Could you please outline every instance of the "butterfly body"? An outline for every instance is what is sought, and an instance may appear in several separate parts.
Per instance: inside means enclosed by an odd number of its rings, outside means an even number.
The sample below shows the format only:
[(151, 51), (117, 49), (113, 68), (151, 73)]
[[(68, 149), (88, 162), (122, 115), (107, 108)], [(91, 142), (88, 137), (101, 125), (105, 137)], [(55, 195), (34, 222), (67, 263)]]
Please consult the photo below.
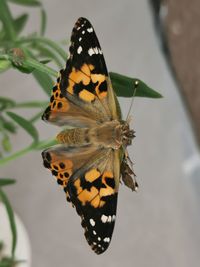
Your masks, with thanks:
[(92, 249), (98, 254), (103, 253), (108, 247), (111, 240), (115, 222), (118, 191), (121, 176), (125, 182), (132, 190), (136, 190), (137, 185), (135, 181), (131, 182), (134, 174), (129, 166), (126, 147), (131, 144), (135, 132), (129, 128), (129, 123), (122, 120), (119, 105), (112, 86), (107, 70), (101, 48), (93, 28), (89, 21), (84, 18), (79, 18), (73, 29), (71, 39), (70, 52), (65, 69), (60, 71), (60, 75), (54, 87), (49, 105), (42, 116), (42, 120), (61, 126), (69, 127), (60, 132), (57, 136), (57, 140), (59, 145), (49, 148), (42, 152), (44, 166), (50, 170), (65, 191), (67, 200), (73, 204), (81, 218), (81, 223), (85, 231), (85, 236)]
[[(104, 148), (119, 149), (123, 144), (124, 143), (126, 144), (128, 139), (128, 143), (131, 144), (131, 140), (134, 136), (132, 130), (129, 130), (129, 126), (128, 129), (126, 123), (117, 121), (118, 120), (114, 120), (114, 121), (103, 123), (95, 127), (87, 128), (80, 128), (68, 129), (63, 131), (57, 135), (57, 139), (59, 143), (64, 144), (70, 146), (81, 146), (90, 145)], [(123, 126), (126, 126), (126, 131), (122, 131), (125, 127)]]

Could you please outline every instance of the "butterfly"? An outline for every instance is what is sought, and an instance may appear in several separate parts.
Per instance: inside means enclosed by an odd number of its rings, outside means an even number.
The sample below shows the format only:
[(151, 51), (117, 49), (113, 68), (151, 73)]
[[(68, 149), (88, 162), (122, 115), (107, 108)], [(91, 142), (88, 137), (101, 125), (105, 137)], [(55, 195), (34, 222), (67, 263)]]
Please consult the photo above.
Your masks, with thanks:
[(57, 136), (58, 145), (47, 149), (42, 152), (44, 166), (49, 169), (57, 179), (58, 184), (62, 186), (65, 192), (67, 201), (71, 202), (76, 209), (81, 218), (81, 223), (85, 231), (85, 236), (87, 241), (96, 254), (101, 254), (107, 249), (110, 244), (115, 223), (118, 191), (120, 181), (121, 177), (125, 184), (133, 190), (136, 190), (138, 186), (132, 169), (126, 148), (131, 142), (134, 136), (134, 131), (130, 129), (128, 121), (122, 121), (119, 104), (112, 87), (101, 48), (93, 27), (87, 19), (79, 17), (72, 31), (69, 53), (65, 68), (61, 70), (56, 84), (53, 88), (52, 94), (49, 105), (43, 114), (42, 119), (53, 124), (66, 127)]

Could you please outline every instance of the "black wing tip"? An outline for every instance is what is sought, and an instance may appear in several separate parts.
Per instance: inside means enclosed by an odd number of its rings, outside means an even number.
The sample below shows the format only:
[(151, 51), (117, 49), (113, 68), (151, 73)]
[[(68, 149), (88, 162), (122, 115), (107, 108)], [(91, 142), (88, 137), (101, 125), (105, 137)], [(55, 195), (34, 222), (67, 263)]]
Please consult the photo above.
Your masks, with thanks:
[(98, 246), (92, 247), (92, 249), (97, 255), (101, 255), (102, 254), (108, 249), (109, 245), (109, 244), (105, 247), (103, 247), (99, 248)]
[(77, 21), (78, 22), (83, 23), (87, 23), (91, 24), (89, 20), (87, 18), (83, 17), (79, 17)]

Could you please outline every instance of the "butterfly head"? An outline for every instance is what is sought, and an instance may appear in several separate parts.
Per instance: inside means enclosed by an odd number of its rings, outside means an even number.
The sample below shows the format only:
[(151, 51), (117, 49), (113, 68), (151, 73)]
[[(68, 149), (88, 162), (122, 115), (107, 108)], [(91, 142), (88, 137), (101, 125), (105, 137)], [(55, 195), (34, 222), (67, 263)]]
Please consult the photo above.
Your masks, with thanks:
[(129, 124), (127, 121), (123, 121), (122, 126), (122, 142), (125, 147), (132, 144), (132, 140), (135, 136), (135, 134), (134, 136), (135, 132), (132, 128), (131, 130)]

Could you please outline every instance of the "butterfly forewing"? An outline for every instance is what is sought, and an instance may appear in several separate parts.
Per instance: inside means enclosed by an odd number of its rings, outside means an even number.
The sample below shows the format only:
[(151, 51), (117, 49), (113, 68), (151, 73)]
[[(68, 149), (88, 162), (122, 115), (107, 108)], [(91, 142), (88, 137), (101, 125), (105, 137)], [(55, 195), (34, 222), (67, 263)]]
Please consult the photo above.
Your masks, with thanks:
[[(70, 54), (66, 64), (66, 67), (61, 75), (61, 90), (62, 94), (72, 101), (82, 107), (82, 109), (92, 113), (91, 116), (95, 117), (95, 121), (110, 121), (113, 117), (113, 110), (116, 112), (116, 102), (113, 98), (114, 93), (112, 89), (101, 48), (100, 46), (94, 30), (92, 26), (88, 20), (84, 18), (80, 18), (76, 23), (72, 32), (70, 50)], [(119, 116), (115, 113), (115, 118)], [(99, 118), (99, 112), (101, 115)]]

